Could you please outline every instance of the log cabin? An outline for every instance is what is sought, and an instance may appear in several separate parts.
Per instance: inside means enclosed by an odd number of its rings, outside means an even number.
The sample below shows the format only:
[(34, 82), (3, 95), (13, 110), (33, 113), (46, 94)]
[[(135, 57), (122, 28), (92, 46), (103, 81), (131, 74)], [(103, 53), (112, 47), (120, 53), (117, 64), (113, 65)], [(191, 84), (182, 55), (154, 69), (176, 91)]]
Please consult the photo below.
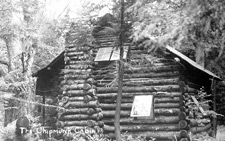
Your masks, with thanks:
[[(121, 132), (125, 135), (141, 136), (147, 139), (166, 140), (175, 140), (184, 141), (189, 140), (190, 135), (197, 135), (198, 133), (205, 132), (212, 135), (216, 128), (216, 121), (206, 112), (214, 109), (215, 105), (209, 103), (202, 107), (201, 99), (201, 94), (212, 95), (206, 100), (213, 100), (216, 95), (215, 90), (215, 83), (222, 80), (221, 78), (196, 63), (186, 56), (175, 49), (169, 46), (157, 49), (154, 53), (149, 52), (148, 47), (141, 46), (141, 44), (131, 44), (128, 39), (123, 45), (124, 49), (123, 57), (125, 66), (124, 70), (120, 125)], [(84, 44), (79, 46), (76, 42), (75, 27), (71, 26), (66, 38), (65, 52), (63, 52), (47, 66), (34, 74), (37, 77), (36, 94), (43, 96), (43, 102), (47, 105), (55, 105), (61, 108), (58, 108), (45, 106), (42, 111), (44, 119), (44, 124), (54, 128), (71, 129), (88, 127), (97, 132), (103, 133), (107, 138), (115, 138), (114, 129), (114, 123), (116, 100), (118, 85), (117, 81), (118, 77), (117, 69), (118, 67), (117, 61), (119, 60), (118, 39), (118, 34), (111, 29), (109, 33), (108, 27), (112, 27), (109, 23), (95, 28), (94, 38), (97, 46), (92, 46)]]

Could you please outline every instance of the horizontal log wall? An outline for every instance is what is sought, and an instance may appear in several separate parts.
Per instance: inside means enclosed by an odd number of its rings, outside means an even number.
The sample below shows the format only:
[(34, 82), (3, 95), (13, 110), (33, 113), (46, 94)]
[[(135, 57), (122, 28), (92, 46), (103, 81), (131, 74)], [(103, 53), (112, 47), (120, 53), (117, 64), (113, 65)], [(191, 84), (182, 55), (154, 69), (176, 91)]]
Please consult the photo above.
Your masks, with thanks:
[[(154, 56), (147, 55), (145, 50), (131, 46), (129, 63), (125, 65), (123, 95), (121, 107), (121, 116), (120, 123), (122, 132), (138, 136), (143, 135), (150, 139), (152, 137), (158, 140), (174, 140), (174, 138), (178, 138), (180, 140), (187, 140), (189, 131), (194, 134), (211, 129), (211, 125), (205, 120), (206, 126), (201, 128), (195, 118), (191, 117), (190, 110), (186, 104), (191, 99), (186, 95), (198, 93), (198, 89), (190, 86), (180, 80), (179, 65), (169, 59), (153, 57)], [(60, 87), (63, 89), (63, 95), (59, 103), (64, 109), (59, 109), (58, 118), (60, 119), (56, 122), (56, 126), (66, 129), (90, 127), (96, 131), (103, 131), (107, 137), (114, 138), (114, 123), (116, 99), (118, 87), (117, 78), (116, 61), (100, 62), (94, 62), (90, 59), (95, 57), (98, 49), (92, 49), (93, 54), (88, 54), (89, 47), (76, 47), (71, 45), (66, 49), (65, 56), (67, 58), (66, 67), (60, 73), (63, 80)], [(154, 95), (154, 120), (130, 118), (130, 114), (133, 102), (134, 95)], [(117, 38), (113, 36), (98, 36), (98, 41), (101, 47), (101, 42), (105, 42), (103, 47), (106, 47), (106, 41), (111, 40), (107, 44), (107, 46), (114, 46), (113, 44)]]
[[(188, 140), (188, 133), (189, 131), (196, 135), (198, 132), (209, 130), (211, 126), (207, 119), (204, 122), (206, 126), (201, 128), (198, 124), (203, 122), (191, 116), (191, 111), (187, 104), (190, 100), (189, 95), (198, 93), (198, 89), (190, 83), (182, 82), (180, 78), (179, 65), (174, 62), (171, 57), (168, 59), (155, 56), (152, 56), (143, 48), (132, 46), (128, 43), (125, 43), (124, 46), (130, 46), (129, 55), (128, 59), (126, 60), (124, 74), (124, 83), (121, 108), (121, 120), (120, 118), (121, 130), (124, 134), (126, 132), (134, 136), (145, 136), (150, 139), (152, 137), (158, 140)], [(114, 138), (114, 123), (116, 99), (118, 87), (117, 78), (117, 66), (116, 61), (92, 62), (96, 55), (99, 47), (113, 47), (118, 46), (117, 36), (113, 35), (98, 35), (96, 38), (97, 48), (91, 48), (87, 46), (77, 46), (74, 38), (73, 37), (73, 30), (71, 30), (67, 39), (67, 46), (65, 50), (65, 61), (66, 65), (64, 69), (60, 72), (62, 81), (61, 86), (63, 93), (58, 105), (65, 108), (59, 109), (58, 116), (59, 120), (56, 122), (56, 126), (66, 129), (81, 128), (90, 127), (96, 131), (103, 131), (106, 136), (110, 138)], [(135, 95), (154, 95), (154, 120), (132, 118), (130, 117), (133, 101)]]
[[(189, 131), (194, 135), (203, 132), (211, 133), (211, 121), (208, 116), (198, 117), (193, 112), (193, 105), (188, 104), (192, 102), (191, 95), (196, 96), (199, 90), (199, 86), (190, 82), (186, 81), (185, 76), (181, 76), (180, 71), (180, 65), (173, 61), (173, 56), (166, 52), (163, 57), (150, 55), (146, 49), (139, 47), (130, 45), (130, 43), (124, 43), (124, 46), (129, 46), (130, 48), (125, 64), (122, 99), (120, 118), (121, 132), (129, 135), (136, 136), (143, 136), (149, 139), (155, 138), (160, 141), (177, 140), (182, 141), (189, 140)], [(76, 33), (73, 25), (66, 37), (66, 45), (64, 57), (65, 64), (65, 68), (56, 73), (52, 81), (54, 82), (54, 89), (50, 94), (56, 98), (52, 98), (46, 103), (56, 105), (62, 108), (46, 108), (47, 118), (53, 126), (57, 128), (70, 129), (85, 129), (89, 128), (95, 132), (103, 132), (108, 138), (115, 138), (114, 129), (114, 122), (117, 92), (118, 88), (117, 77), (117, 70), (118, 64), (114, 61), (94, 62), (98, 49), (102, 47), (118, 47), (118, 37), (114, 34), (109, 35), (108, 33), (102, 32), (104, 35), (99, 34), (96, 38), (97, 47), (92, 47), (84, 45), (78, 46), (76, 38)], [(133, 102), (136, 95), (154, 95), (154, 119), (140, 119), (130, 117)], [(74, 139), (69, 134), (66, 138)]]
[[(179, 79), (179, 66), (175, 62), (163, 58), (159, 58), (150, 56), (153, 60), (150, 62), (143, 57), (147, 55), (146, 50), (138, 48), (132, 46), (130, 52), (130, 61), (125, 65), (124, 78), (124, 84), (122, 97), (121, 112), (120, 117), (121, 131), (133, 135), (141, 135), (145, 136), (149, 138), (154, 137), (160, 140), (171, 140), (175, 138), (175, 137), (180, 138), (180, 131), (182, 124), (180, 123), (181, 119), (179, 115), (181, 111), (180, 108), (180, 97), (182, 97), (182, 94), (180, 90), (180, 86), (178, 85)], [(118, 87), (116, 78), (117, 74), (116, 66), (115, 62), (100, 62), (94, 65), (93, 71), (94, 78), (97, 82), (96, 95), (98, 98), (99, 105), (102, 110), (104, 126), (103, 128), (104, 134), (111, 138), (115, 137), (114, 136), (114, 123), (116, 100), (117, 93)], [(133, 102), (134, 95), (154, 95), (154, 111), (155, 115), (154, 120), (138, 119), (130, 117), (130, 114)], [(107, 43), (108, 47), (113, 45), (115, 38), (108, 36), (98, 36), (97, 40), (101, 46), (102, 42)]]
[[(74, 30), (72, 26), (66, 38), (65, 60), (65, 69), (62, 70), (60, 74), (62, 74), (62, 79), (61, 87), (63, 91), (61, 99), (59, 101), (59, 106), (64, 108), (58, 109), (58, 120), (56, 123), (56, 128), (71, 129), (76, 129), (81, 128), (85, 129), (88, 127), (95, 132), (102, 132), (103, 122), (102, 123), (103, 114), (100, 112), (103, 111), (99, 108), (99, 104), (97, 96), (95, 96), (96, 92), (96, 82), (94, 79), (92, 72), (93, 64), (93, 60), (91, 52), (91, 48), (88, 46), (83, 45), (83, 46), (76, 42), (76, 35), (75, 37), (76, 32)], [(69, 134), (67, 137), (68, 138)]]

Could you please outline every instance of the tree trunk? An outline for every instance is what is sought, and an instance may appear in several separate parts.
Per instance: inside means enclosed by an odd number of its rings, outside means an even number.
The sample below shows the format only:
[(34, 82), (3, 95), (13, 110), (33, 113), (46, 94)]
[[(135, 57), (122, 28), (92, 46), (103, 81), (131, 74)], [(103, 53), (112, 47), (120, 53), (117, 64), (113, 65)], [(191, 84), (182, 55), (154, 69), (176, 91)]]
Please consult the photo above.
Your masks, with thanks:
[[(23, 49), (22, 58), (24, 78), (25, 83), (29, 86), (27, 86), (26, 95), (26, 100), (29, 101), (34, 101), (34, 94), (32, 82), (33, 83), (31, 76), (32, 74), (32, 66), (34, 61), (35, 49), (36, 47), (37, 49), (37, 40), (32, 38), (30, 35), (24, 38), (21, 38), (22, 42)], [(30, 29), (30, 25), (32, 25), (31, 14), (28, 9), (29, 9), (29, 4), (28, 6), (29, 0), (21, 0), (23, 13), (23, 21), (25, 24), (26, 28)], [(26, 114), (33, 115), (34, 104), (28, 103), (26, 105), (25, 112)]]
[[(217, 107), (216, 104), (217, 106), (216, 99), (217, 94), (216, 91), (216, 82), (213, 78), (211, 82), (211, 87), (213, 98), (213, 111), (216, 112), (217, 111)], [(215, 117), (213, 117), (213, 134), (212, 132), (214, 138), (215, 136), (216, 138), (217, 130), (217, 116)]]
[(4, 102), (3, 98), (0, 98), (0, 114), (1, 112), (0, 117), (0, 129), (3, 129), (4, 125), (5, 113)]
[(13, 56), (12, 47), (12, 38), (10, 37), (7, 38), (6, 36), (5, 41), (7, 49), (8, 57), (8, 72), (11, 72), (14, 68), (14, 66), (12, 60)]
[(124, 30), (123, 32), (124, 28), (124, 0), (121, 0), (121, 25), (120, 29), (121, 33), (120, 36), (120, 58), (118, 62), (119, 66), (118, 75), (118, 91), (116, 107), (115, 116), (115, 120), (114, 122), (116, 139), (117, 141), (121, 141), (120, 124), (120, 120), (121, 104), (122, 99), (123, 85), (123, 79), (124, 71), (123, 54), (123, 42), (124, 34), (123, 36)]
[(203, 67), (205, 67), (205, 52), (203, 47), (199, 45), (197, 45), (195, 50), (196, 54), (195, 53), (196, 62)]

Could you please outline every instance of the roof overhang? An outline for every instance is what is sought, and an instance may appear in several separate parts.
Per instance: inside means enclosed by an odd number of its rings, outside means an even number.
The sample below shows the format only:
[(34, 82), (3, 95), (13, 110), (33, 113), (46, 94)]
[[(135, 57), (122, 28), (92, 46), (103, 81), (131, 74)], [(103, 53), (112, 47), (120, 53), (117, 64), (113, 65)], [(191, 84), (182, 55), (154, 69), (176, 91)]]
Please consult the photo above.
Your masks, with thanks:
[(58, 55), (52, 62), (51, 60), (51, 63), (47, 65), (47, 66), (32, 74), (33, 77), (38, 77), (43, 74), (51, 70), (59, 67), (58, 63), (59, 64), (64, 65), (64, 55), (65, 51), (64, 51)]
[(210, 79), (211, 78), (216, 79), (220, 81), (222, 81), (222, 79), (215, 74), (201, 66), (194, 61), (189, 58), (175, 49), (167, 45), (166, 48), (168, 51), (175, 55), (179, 58), (181, 59), (193, 67), (208, 75)]

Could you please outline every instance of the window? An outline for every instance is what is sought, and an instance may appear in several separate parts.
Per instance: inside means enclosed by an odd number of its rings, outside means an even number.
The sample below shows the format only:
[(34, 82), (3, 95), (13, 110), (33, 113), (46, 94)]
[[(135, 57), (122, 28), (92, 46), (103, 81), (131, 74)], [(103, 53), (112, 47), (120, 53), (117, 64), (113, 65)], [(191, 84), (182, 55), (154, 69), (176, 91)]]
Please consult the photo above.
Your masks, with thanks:
[[(98, 52), (96, 56), (95, 61), (112, 61), (119, 60), (120, 49), (116, 47), (107, 47), (105, 48), (99, 48)], [(128, 46), (124, 46), (124, 50), (123, 57), (125, 60), (127, 57), (127, 53), (129, 48)]]
[(154, 100), (153, 95), (137, 95), (133, 97), (135, 98), (134, 99), (132, 107), (130, 116), (133, 117), (137, 117), (139, 119), (154, 119), (154, 102), (153, 102)]

